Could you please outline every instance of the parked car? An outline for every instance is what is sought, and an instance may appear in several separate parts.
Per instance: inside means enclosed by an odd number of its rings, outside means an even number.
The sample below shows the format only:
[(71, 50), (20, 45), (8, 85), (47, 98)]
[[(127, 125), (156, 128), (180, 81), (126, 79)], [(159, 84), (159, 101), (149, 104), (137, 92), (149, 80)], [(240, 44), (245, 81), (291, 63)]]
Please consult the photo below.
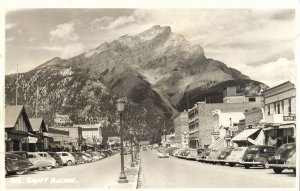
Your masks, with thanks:
[(175, 152), (177, 153), (173, 155), (178, 158), (179, 158), (183, 157), (180, 155), (188, 150), (189, 149), (181, 149), (177, 152)]
[(72, 152), (73, 153), (69, 153), (75, 158), (75, 164), (78, 164), (76, 165), (81, 164), (85, 163), (85, 160), (80, 153)]
[(81, 155), (82, 153), (82, 157), (87, 161), (85, 162), (91, 163), (89, 162), (93, 162), (93, 159), (91, 155), (87, 153), (83, 153), (82, 151)]
[(45, 157), (42, 157), (38, 154), (34, 152), (29, 152), (28, 155), (29, 161), (35, 165), (38, 169), (38, 170), (42, 170), (51, 168), (52, 166), (52, 160)]
[(63, 164), (69, 166), (75, 164), (75, 160), (74, 156), (67, 152), (57, 152), (57, 153), (61, 158), (63, 162)]
[(244, 156), (245, 152), (246, 151), (248, 147), (237, 147), (233, 149), (230, 154), (226, 159), (226, 162), (230, 165), (228, 166), (232, 167), (242, 162), (242, 157)]
[(77, 154), (83, 158), (86, 164), (87, 163), (92, 162), (92, 157), (87, 157), (84, 153), (80, 152), (77, 152)]
[(9, 153), (16, 154), (21, 156), (27, 159), (28, 159), (28, 152), (26, 151), (9, 151)]
[(178, 155), (178, 158), (181, 158), (186, 159), (188, 155), (189, 153), (190, 155), (190, 151), (188, 149), (182, 152)]
[(7, 163), (6, 167), (8, 167), (9, 168), (4, 168), (7, 170), (7, 174), (9, 172), (13, 173), (14, 172), (19, 175), (25, 174), (26, 173), (30, 171), (30, 170), (35, 168), (33, 164), (27, 159), (26, 158), (16, 154), (9, 153), (5, 153), (5, 163)]
[(293, 161), (296, 156), (296, 154), (294, 154), (296, 151), (296, 144), (294, 143), (288, 143), (279, 147), (274, 155), (268, 158), (269, 166), (269, 167), (273, 169), (273, 171), (277, 174), (281, 173), (284, 169), (293, 169), (294, 173), (296, 171), (295, 164), (295, 162), (293, 165)]
[(201, 154), (205, 149), (200, 148), (195, 151), (197, 152), (190, 152), (187, 156), (186, 158), (189, 160), (197, 160), (197, 156)]
[(59, 155), (57, 153), (53, 152), (48, 152), (49, 155), (53, 158), (54, 158), (58, 166), (57, 167), (63, 166), (63, 161)]
[(187, 149), (179, 149), (175, 151), (173, 155), (174, 157), (178, 157), (179, 154), (185, 150)]
[(244, 165), (245, 168), (248, 169), (253, 166), (261, 166), (264, 168), (268, 168), (268, 157), (273, 156), (275, 153), (277, 149), (277, 148), (273, 146), (261, 145), (254, 145), (249, 147), (248, 147), (242, 159), (242, 160), (241, 164)]
[(222, 150), (221, 148), (220, 153), (217, 157), (217, 161), (220, 165), (224, 165), (228, 162), (226, 160), (227, 158), (231, 153), (234, 148), (235, 147), (228, 147), (223, 149)]
[(157, 154), (158, 158), (169, 158), (169, 154), (166, 152), (158, 152)]
[(52, 156), (51, 158), (51, 154), (50, 156), (47, 152), (34, 152), (40, 155), (42, 157), (49, 159), (50, 162), (51, 160), (51, 164), (52, 168), (58, 167), (58, 163), (56, 163), (56, 161)]
[(18, 168), (16, 165), (14, 165), (12, 161), (10, 160), (12, 159), (6, 158), (5, 159), (5, 176), (8, 176), (10, 174), (15, 174), (17, 172)]
[[(217, 158), (218, 154), (219, 155), (221, 151), (221, 149), (212, 149), (208, 156), (207, 155), (206, 162), (214, 164), (216, 164), (218, 159)], [(224, 149), (223, 147), (222, 149)]]
[(205, 150), (200, 154), (197, 156), (197, 161), (200, 162), (206, 162), (207, 158), (211, 151), (211, 149), (207, 149)]

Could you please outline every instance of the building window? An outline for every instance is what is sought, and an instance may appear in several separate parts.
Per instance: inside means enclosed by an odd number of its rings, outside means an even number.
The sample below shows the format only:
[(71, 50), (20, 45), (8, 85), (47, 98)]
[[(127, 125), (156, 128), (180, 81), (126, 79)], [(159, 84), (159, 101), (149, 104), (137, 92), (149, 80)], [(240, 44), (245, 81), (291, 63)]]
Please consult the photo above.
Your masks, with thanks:
[(276, 103), (273, 103), (274, 110), (274, 114), (278, 113), (276, 111)]
[(270, 115), (270, 104), (267, 105), (268, 109), (268, 115)]
[(250, 98), (248, 99), (250, 103), (251, 102), (256, 102), (256, 98), (254, 97), (255, 98)]
[(284, 101), (281, 101), (282, 111), (283, 115), (284, 113)]
[(291, 115), (291, 99), (288, 99), (288, 114)]
[(277, 110), (278, 114), (282, 113), (280, 111), (280, 102), (277, 102), (277, 108), (278, 112)]

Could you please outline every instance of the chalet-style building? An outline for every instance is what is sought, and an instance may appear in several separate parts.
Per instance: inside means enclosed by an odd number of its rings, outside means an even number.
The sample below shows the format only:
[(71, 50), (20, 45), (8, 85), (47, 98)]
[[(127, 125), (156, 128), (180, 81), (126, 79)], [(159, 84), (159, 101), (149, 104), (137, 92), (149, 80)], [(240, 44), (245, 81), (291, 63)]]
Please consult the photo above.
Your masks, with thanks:
[(37, 140), (38, 140), (36, 136), (33, 134), (33, 130), (27, 113), (24, 106), (22, 105), (18, 105), (14, 106), (10, 105), (5, 106), (5, 150), (8, 151), (30, 151), (29, 148), (29, 144), (36, 144)]
[(32, 145), (33, 144), (29, 144), (30, 149), (33, 148), (32, 150), (37, 151), (48, 151), (48, 137), (47, 133), (48, 131), (45, 123), (43, 118), (31, 118), (29, 119), (33, 130), (33, 133), (37, 136), (38, 140), (36, 144)]

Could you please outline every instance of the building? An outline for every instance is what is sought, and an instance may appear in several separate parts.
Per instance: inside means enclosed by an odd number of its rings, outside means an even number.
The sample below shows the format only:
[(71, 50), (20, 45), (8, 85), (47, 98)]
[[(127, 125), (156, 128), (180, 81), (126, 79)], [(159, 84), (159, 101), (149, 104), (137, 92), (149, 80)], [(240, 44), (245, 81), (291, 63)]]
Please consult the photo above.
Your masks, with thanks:
[(249, 102), (254, 103), (262, 103), (263, 101), (263, 97), (260, 95), (250, 95), (238, 94), (237, 91), (237, 87), (235, 86), (231, 87), (227, 87), (223, 92), (223, 103), (245, 103)]
[(8, 105), (5, 108), (5, 150), (8, 151), (31, 151), (29, 147), (29, 144), (36, 144), (37, 140), (38, 140), (36, 136), (33, 134), (33, 130), (25, 108), (23, 105), (18, 105), (14, 106)]
[(82, 127), (76, 126), (61, 126), (56, 128), (63, 130), (64, 130), (69, 132), (70, 140), (70, 141), (76, 150), (80, 150), (80, 146), (82, 145), (83, 139), (82, 131)]
[(238, 123), (243, 119), (245, 118), (244, 113), (242, 112), (222, 112), (221, 110), (217, 109), (212, 112), (214, 123), (213, 121), (214, 127), (211, 133), (212, 143), (209, 147), (212, 148), (220, 148), (225, 147), (234, 146), (233, 142), (231, 140), (234, 136), (240, 133), (244, 129), (239, 129)]
[(47, 133), (49, 137), (52, 137), (49, 140), (49, 150), (52, 151), (71, 151), (72, 149), (72, 144), (71, 146), (72, 140), (72, 139), (69, 135), (69, 131), (68, 131), (53, 127), (49, 127), (48, 129), (48, 133)]
[(174, 118), (174, 124), (175, 134), (175, 138), (174, 143), (175, 141), (175, 146), (178, 148), (187, 148), (188, 146), (188, 142), (187, 137), (189, 128), (188, 125), (188, 113), (187, 111), (183, 111), (183, 112), (177, 114)]
[(288, 81), (266, 90), (262, 92), (264, 99), (264, 103), (265, 123), (266, 123), (264, 131), (265, 131), (265, 144), (279, 146), (285, 143), (295, 142), (296, 134), (296, 90), (295, 85)]
[(110, 149), (115, 147), (119, 147), (121, 142), (120, 137), (108, 137), (107, 144), (108, 145)]
[(29, 119), (33, 130), (33, 133), (36, 135), (38, 139), (36, 144), (34, 144), (30, 143), (29, 146), (30, 150), (35, 151), (48, 151), (48, 145), (49, 139), (48, 141), (48, 136), (47, 132), (48, 132), (46, 125), (43, 118), (31, 118)]
[(74, 127), (81, 127), (82, 129), (82, 137), (85, 143), (85, 145), (91, 149), (100, 149), (100, 145), (101, 145), (103, 140), (102, 133), (102, 124), (83, 124), (81, 125), (74, 125)]
[(261, 107), (263, 103), (255, 102), (230, 103), (213, 103), (197, 102), (194, 107), (188, 110), (188, 114), (189, 122), (188, 120), (189, 132), (189, 147), (194, 149), (201, 148), (208, 148), (212, 143), (212, 138), (211, 134), (214, 128), (214, 124), (213, 111), (219, 109), (222, 113), (233, 112), (243, 112), (252, 108), (257, 107)]
[(139, 141), (139, 146), (142, 147), (144, 146), (147, 147), (150, 145), (150, 141)]

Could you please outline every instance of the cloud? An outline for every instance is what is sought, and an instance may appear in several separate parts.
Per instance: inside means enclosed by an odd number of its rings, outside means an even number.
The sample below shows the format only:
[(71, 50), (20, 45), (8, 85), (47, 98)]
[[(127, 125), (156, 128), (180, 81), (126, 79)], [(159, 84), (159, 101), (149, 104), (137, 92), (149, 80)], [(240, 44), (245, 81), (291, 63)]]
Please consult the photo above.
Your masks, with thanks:
[(286, 58), (279, 58), (278, 60), (271, 62), (265, 63), (259, 66), (253, 67), (244, 65), (243, 67), (243, 71), (248, 71), (244, 74), (249, 75), (251, 79), (259, 81), (264, 83), (271, 87), (275, 86), (281, 83), (286, 81), (290, 81), (295, 84), (296, 78), (296, 65), (294, 61), (295, 60), (290, 60)]
[(49, 35), (50, 35), (51, 38), (50, 39), (51, 41), (56, 40), (70, 41), (74, 42), (78, 40), (79, 38), (78, 34), (75, 31), (75, 25), (79, 23), (77, 20), (73, 20), (73, 21), (66, 23), (58, 25), (57, 25), (55, 30), (50, 31)]
[(132, 24), (138, 21), (136, 20), (142, 15), (138, 15), (134, 12), (133, 14), (126, 16), (119, 16), (115, 18), (106, 16), (105, 17), (97, 18), (91, 22), (91, 28), (93, 29), (100, 30), (104, 30), (113, 29), (119, 27), (124, 26), (128, 24)]
[(16, 27), (16, 24), (14, 23), (8, 23), (5, 25), (5, 29), (8, 30), (12, 29), (12, 28)]
[(67, 59), (72, 57), (75, 56), (76, 56), (84, 51), (86, 47), (83, 44), (79, 43), (74, 43), (63, 47), (61, 50), (61, 56), (63, 59)]

